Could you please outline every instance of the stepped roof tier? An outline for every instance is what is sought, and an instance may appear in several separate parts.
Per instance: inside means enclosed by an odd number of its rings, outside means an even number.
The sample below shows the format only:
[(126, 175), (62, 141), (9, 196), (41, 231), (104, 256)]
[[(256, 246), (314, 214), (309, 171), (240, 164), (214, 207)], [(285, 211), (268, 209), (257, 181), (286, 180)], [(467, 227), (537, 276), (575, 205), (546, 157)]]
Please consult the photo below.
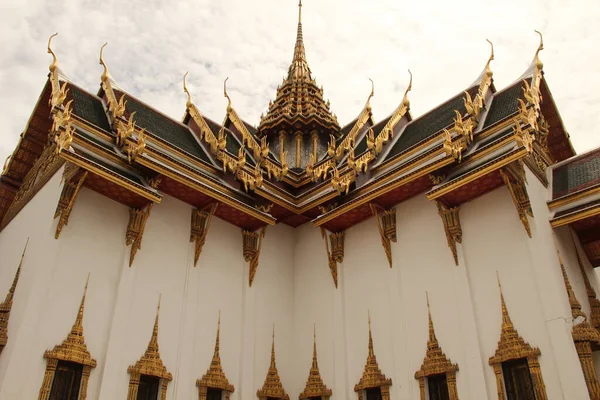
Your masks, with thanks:
[(454, 97), (421, 116), (411, 116), (409, 97), (412, 79), (394, 111), (378, 123), (373, 120), (370, 102), (373, 92), (356, 118), (341, 128), (311, 74), (306, 58), (300, 19), (292, 63), (275, 99), (257, 129), (238, 116), (230, 97), (224, 121), (220, 124), (206, 117), (196, 106), (184, 81), (184, 90), (187, 95), (186, 111), (182, 122), (170, 118), (118, 86), (111, 76), (101, 50), (100, 62), (104, 69), (98, 94), (89, 93), (60, 74), (57, 59), (49, 43), (48, 50), (53, 56), (49, 77), (15, 151), (5, 164), (0, 180), (0, 219), (5, 227), (48, 178), (41, 171), (58, 168), (66, 162), (71, 166), (68, 178), (77, 179), (87, 170), (84, 186), (132, 208), (141, 208), (152, 203), (160, 203), (164, 195), (172, 196), (199, 209), (219, 203), (213, 215), (250, 232), (279, 222), (295, 227), (308, 222), (333, 232), (340, 232), (372, 216), (371, 204), (385, 209), (417, 195), (424, 195), (446, 207), (454, 207), (502, 186), (514, 184), (518, 179), (521, 163), (527, 164), (540, 180), (547, 184), (545, 168), (575, 154), (556, 108), (539, 60), (540, 44), (530, 68), (510, 86), (497, 92), (490, 65), (494, 49), (480, 76), (471, 86), (460, 88)]

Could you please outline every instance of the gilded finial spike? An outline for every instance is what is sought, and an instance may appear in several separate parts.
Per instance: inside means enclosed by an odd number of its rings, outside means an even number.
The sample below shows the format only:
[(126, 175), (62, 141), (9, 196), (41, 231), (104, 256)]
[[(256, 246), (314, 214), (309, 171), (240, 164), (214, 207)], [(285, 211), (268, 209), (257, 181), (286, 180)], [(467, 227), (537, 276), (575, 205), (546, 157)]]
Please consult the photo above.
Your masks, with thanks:
[(103, 66), (104, 70), (100, 80), (104, 81), (107, 80), (109, 76), (109, 71), (107, 66), (103, 58), (103, 53), (104, 49), (108, 44), (108, 42), (105, 42), (101, 47), (100, 53), (99, 64)]
[(370, 101), (374, 95), (374, 82), (370, 77), (369, 79), (371, 82), (371, 89), (372, 89), (366, 103), (366, 108), (370, 110), (371, 108)]
[(491, 48), (491, 53), (490, 57), (488, 61), (488, 66), (490, 61), (494, 60), (494, 46), (492, 42), (488, 39), (485, 40), (490, 44)]
[(368, 311), (368, 319), (369, 339), (368, 348), (369, 352), (369, 356), (374, 356), (374, 352), (373, 341), (372, 337), (371, 326), (370, 311)]
[(409, 106), (408, 94), (412, 89), (413, 76), (410, 70), (410, 68), (408, 71), (410, 76), (409, 83), (409, 84), (405, 91), (403, 98), (402, 104), (407, 107)]
[(536, 30), (534, 31), (539, 35), (540, 39), (540, 43), (537, 50), (536, 55), (542, 50), (544, 49), (543, 44), (543, 37), (541, 32)]
[(301, 24), (302, 16), (302, 0), (299, 0), (299, 6), (298, 4), (299, 10), (299, 21)]
[(183, 78), (183, 88), (185, 93), (187, 94), (188, 98), (186, 103), (186, 107), (189, 109), (192, 105), (193, 104), (191, 95), (187, 86), (187, 76), (189, 72), (187, 70)]
[(22, 254), (18, 268), (14, 278), (10, 289), (9, 290), (9, 295), (7, 296), (13, 296), (16, 289), (16, 286), (19, 278), (21, 269), (26, 251), (28, 245), (29, 239), (28, 237), (23, 251)]
[(51, 43), (53, 38), (58, 35), (58, 32), (49, 37), (47, 48), (47, 52), (52, 55), (53, 59), (52, 63), (49, 67), (50, 72), (54, 72), (56, 70), (58, 63), (57, 57), (51, 47)]
[(539, 72), (543, 68), (543, 64), (539, 58), (539, 52), (544, 49), (543, 42), (543, 37), (540, 31), (535, 30), (535, 31), (540, 37), (540, 43), (537, 50), (536, 51), (534, 59), (534, 62), (537, 69)]
[(85, 303), (90, 274), (88, 273), (81, 301), (76, 320), (71, 330), (71, 335), (79, 336), (83, 336), (83, 319)]
[(224, 97), (227, 98), (228, 102), (227, 110), (230, 111), (232, 102), (227, 92), (227, 82), (229, 78), (228, 76), (224, 81)]

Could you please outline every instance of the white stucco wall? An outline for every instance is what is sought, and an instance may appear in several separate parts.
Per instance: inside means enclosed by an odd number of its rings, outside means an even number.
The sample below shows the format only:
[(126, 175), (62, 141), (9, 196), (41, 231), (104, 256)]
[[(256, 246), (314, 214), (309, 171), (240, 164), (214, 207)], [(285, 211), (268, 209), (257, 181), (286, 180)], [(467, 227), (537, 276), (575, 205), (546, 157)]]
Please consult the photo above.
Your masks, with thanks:
[[(586, 312), (590, 312), (585, 290), (567, 230), (561, 229), (554, 234), (549, 225), (546, 188), (528, 172), (528, 189), (535, 217), (529, 219), (534, 237), (528, 238), (506, 188), (499, 189), (460, 207), (464, 243), (458, 246), (460, 266), (455, 266), (435, 204), (420, 195), (397, 206), (397, 243), (392, 243), (393, 267), (389, 268), (374, 218), (347, 230), (344, 262), (339, 265), (337, 290), (331, 277), (320, 231), (307, 224), (296, 229), (281, 224), (267, 229), (253, 286), (248, 288), (248, 265), (243, 259), (241, 229), (214, 218), (197, 267), (192, 266), (194, 248), (189, 239), (192, 207), (168, 196), (151, 210), (140, 249), (131, 268), (125, 237), (129, 209), (84, 187), (59, 240), (53, 239), (56, 222), (52, 218), (61, 189), (59, 172), (0, 234), (0, 297), (10, 287), (27, 235), (30, 240), (10, 319), (8, 344), (0, 358), (0, 398), (36, 398), (45, 368), (43, 352), (62, 341), (73, 324), (88, 272), (90, 276), (84, 321), (85, 340), (98, 365), (91, 374), (88, 391), (89, 399), (117, 399), (126, 397), (129, 376), (126, 369), (141, 357), (150, 339), (158, 298), (162, 294), (159, 341), (162, 359), (174, 378), (168, 389), (168, 399), (197, 399), (195, 381), (205, 373), (212, 357), (219, 309), (221, 313), (221, 356), (224, 370), (236, 390), (231, 399), (253, 399), (263, 383), (269, 366), (272, 330), (275, 325), (277, 364), (286, 392), (294, 399), (303, 389), (311, 366), (313, 331), (316, 327), (320, 371), (335, 399), (356, 399), (353, 387), (361, 377), (367, 355), (368, 333), (367, 313), (371, 316), (375, 352), (382, 372), (393, 380), (392, 399), (418, 399), (419, 387), (414, 375), (423, 361), (428, 333), (426, 298), (428, 292), (437, 337), (444, 352), (459, 368), (457, 383), (460, 400), (496, 398), (495, 376), (487, 361), (494, 352), (500, 335), (501, 315), (496, 273), (500, 276), (510, 316), (523, 339), (541, 350), (540, 363), (549, 399), (586, 399), (587, 392), (570, 334), (570, 313), (553, 241), (555, 235), (575, 292)], [(585, 262), (594, 286), (597, 282)]]

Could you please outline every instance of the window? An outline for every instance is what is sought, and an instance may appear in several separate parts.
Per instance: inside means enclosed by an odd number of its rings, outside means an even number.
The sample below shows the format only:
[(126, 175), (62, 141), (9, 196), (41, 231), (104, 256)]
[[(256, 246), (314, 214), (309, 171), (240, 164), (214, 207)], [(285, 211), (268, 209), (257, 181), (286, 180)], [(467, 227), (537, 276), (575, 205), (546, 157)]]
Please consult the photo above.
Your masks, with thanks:
[(449, 400), (449, 393), (446, 374), (444, 373), (442, 374), (438, 374), (427, 377), (427, 381), (429, 397), (429, 400)]
[(527, 359), (521, 358), (522, 359), (513, 360), (502, 363), (502, 370), (506, 392), (507, 400), (535, 400), (535, 396)]
[(209, 400), (221, 400), (222, 398), (222, 392), (220, 389), (208, 388), (207, 392), (207, 396), (206, 399)]
[(57, 365), (49, 398), (51, 400), (77, 400), (79, 396), (83, 366), (75, 363), (63, 361), (59, 361)]
[(371, 388), (366, 390), (366, 400), (382, 400), (381, 388)]
[(137, 400), (157, 400), (159, 392), (160, 382), (159, 378), (146, 375), (141, 375), (139, 383), (137, 396)]

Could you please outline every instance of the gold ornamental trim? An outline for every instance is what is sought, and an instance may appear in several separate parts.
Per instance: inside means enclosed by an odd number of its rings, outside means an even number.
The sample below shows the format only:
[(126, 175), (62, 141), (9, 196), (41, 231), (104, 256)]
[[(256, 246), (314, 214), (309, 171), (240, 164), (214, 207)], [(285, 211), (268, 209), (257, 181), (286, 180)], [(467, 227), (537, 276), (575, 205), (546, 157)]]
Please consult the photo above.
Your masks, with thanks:
[(396, 225), (396, 211), (394, 207), (388, 210), (378, 210), (380, 207), (371, 202), (370, 207), (372, 212), (376, 219), (377, 226), (379, 231), (382, 243), (390, 268), (392, 268), (392, 261), (391, 242), (397, 242)]
[(459, 215), (459, 207), (448, 207), (439, 201), (436, 201), (438, 212), (442, 220), (447, 240), (447, 243), (452, 253), (456, 267), (459, 263), (456, 243), (462, 243), (462, 230)]
[(48, 400), (50, 395), (53, 381), (58, 363), (60, 361), (72, 362), (83, 366), (82, 378), (79, 391), (78, 400), (85, 400), (87, 396), (87, 387), (91, 369), (97, 366), (96, 360), (91, 357), (86, 345), (83, 330), (83, 320), (85, 300), (89, 281), (89, 275), (88, 275), (80, 305), (75, 322), (66, 338), (61, 344), (56, 346), (51, 350), (47, 350), (44, 354), (46, 361), (46, 369), (43, 381), (40, 390), (38, 400)]
[(4, 302), (0, 303), (0, 355), (8, 341), (8, 325), (13, 302), (14, 295), (18, 282), (29, 239), (27, 239), (20, 261), (11, 286), (5, 298)]
[(160, 298), (159, 299), (152, 335), (144, 354), (135, 364), (128, 367), (127, 371), (130, 375), (129, 386), (127, 400), (136, 400), (141, 375), (154, 377), (160, 379), (160, 392), (158, 400), (166, 400), (166, 395), (168, 382), (172, 380), (172, 376), (164, 365), (160, 355), (158, 339), (159, 326)]
[[(345, 230), (337, 233), (331, 233), (328, 235), (326, 230), (321, 226), (321, 235), (324, 240), (328, 260), (328, 264), (336, 289), (338, 286), (338, 263), (343, 262), (344, 255), (345, 235)], [(330, 248), (330, 243), (331, 245), (331, 251)]]
[(258, 268), (259, 259), (262, 246), (262, 242), (266, 231), (266, 227), (263, 227), (259, 232), (255, 232), (246, 230), (242, 230), (243, 242), (243, 254), (245, 261), (249, 263), (249, 286), (251, 287)]
[(194, 263), (195, 268), (202, 251), (211, 222), (217, 207), (218, 207), (218, 203), (214, 203), (201, 210), (196, 209), (192, 211), (190, 242), (193, 242), (195, 246)]
[(290, 400), (282, 385), (276, 365), (276, 361), (274, 340), (274, 330), (273, 328), (272, 340), (271, 359), (269, 368), (262, 388), (257, 391), (257, 397), (261, 400), (266, 400), (270, 398), (285, 400)]
[[(74, 176), (79, 168), (70, 163), (65, 166), (63, 177), (64, 183), (55, 213), (54, 218), (59, 218), (55, 234), (55, 239), (58, 239), (63, 228), (63, 227), (67, 226), (75, 201), (84, 182), (88, 175), (88, 171), (83, 172), (83, 174), (75, 181)], [(71, 174), (71, 178), (68, 180), (65, 174)]]
[(324, 384), (319, 371), (317, 356), (316, 329), (314, 327), (313, 336), (313, 351), (312, 364), (304, 390), (299, 396), (299, 400), (309, 400), (316, 397), (327, 400), (332, 396), (332, 390), (330, 389)]
[(527, 184), (523, 163), (519, 162), (511, 164), (504, 168), (500, 169), (500, 173), (504, 182), (508, 189), (520, 219), (529, 237), (532, 237), (528, 216), (533, 217), (533, 214), (529, 197), (526, 186)]
[(373, 340), (371, 330), (371, 320), (369, 315), (368, 321), (369, 331), (368, 354), (363, 374), (358, 383), (354, 387), (354, 391), (359, 393), (359, 400), (363, 400), (362, 392), (367, 389), (376, 388), (380, 388), (382, 396), (382, 400), (390, 400), (389, 388), (392, 384), (392, 379), (386, 377), (380, 370), (374, 351)]
[(425, 389), (425, 382), (427, 377), (440, 374), (445, 374), (447, 383), (449, 396), (450, 400), (458, 400), (458, 395), (456, 383), (456, 373), (459, 369), (457, 364), (452, 363), (445, 354), (440, 346), (436, 336), (432, 320), (428, 294), (427, 297), (427, 306), (429, 329), (429, 337), (427, 343), (427, 347), (426, 354), (420, 369), (415, 374), (415, 378), (419, 381), (421, 400), (427, 400)]
[(196, 385), (199, 389), (199, 400), (206, 400), (207, 396), (208, 388), (219, 389), (225, 392), (225, 399), (229, 400), (230, 396), (234, 391), (234, 386), (230, 384), (223, 370), (220, 357), (220, 311), (219, 313), (218, 324), (215, 344), (214, 351), (210, 366), (206, 373), (202, 377), (196, 381)]
[(129, 221), (126, 234), (126, 245), (131, 247), (130, 252), (129, 267), (131, 267), (138, 250), (140, 250), (146, 223), (153, 205), (155, 203), (151, 203), (140, 209), (130, 208), (129, 213)]
[(496, 378), (498, 399), (505, 400), (505, 389), (502, 373), (502, 363), (508, 361), (525, 358), (527, 361), (533, 384), (536, 400), (546, 400), (548, 399), (538, 359), (542, 352), (537, 348), (533, 347), (522, 338), (516, 330), (510, 317), (507, 309), (503, 294), (499, 276), (497, 276), (501, 302), (502, 317), (501, 334), (494, 356), (490, 357), (488, 362), (493, 367)]

